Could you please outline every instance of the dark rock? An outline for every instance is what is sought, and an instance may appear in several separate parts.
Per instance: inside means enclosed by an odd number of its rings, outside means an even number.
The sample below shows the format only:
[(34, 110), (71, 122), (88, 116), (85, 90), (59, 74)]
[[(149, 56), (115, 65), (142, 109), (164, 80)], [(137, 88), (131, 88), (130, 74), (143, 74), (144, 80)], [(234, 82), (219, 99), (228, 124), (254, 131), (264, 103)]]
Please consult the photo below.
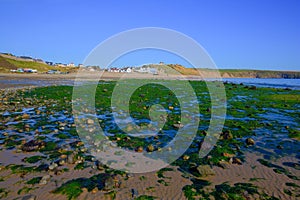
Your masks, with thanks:
[(27, 152), (39, 150), (40, 148), (44, 147), (46, 143), (44, 141), (38, 140), (32, 140), (24, 144), (23, 145), (21, 149), (23, 150), (21, 151), (25, 151)]
[(279, 149), (283, 149), (283, 146), (281, 145), (277, 145), (278, 150)]
[(224, 138), (222, 139), (228, 140), (233, 139), (233, 137), (232, 133), (228, 130), (226, 130), (226, 131), (221, 134), (221, 136)]
[(239, 158), (235, 157), (234, 156), (232, 163), (235, 164), (242, 165), (242, 162)]
[(22, 200), (36, 200), (36, 196), (34, 195), (30, 195), (32, 194), (28, 195), (27, 195), (22, 198)]
[(131, 189), (132, 198), (137, 198), (138, 197), (138, 193), (137, 189), (133, 189), (135, 188)]

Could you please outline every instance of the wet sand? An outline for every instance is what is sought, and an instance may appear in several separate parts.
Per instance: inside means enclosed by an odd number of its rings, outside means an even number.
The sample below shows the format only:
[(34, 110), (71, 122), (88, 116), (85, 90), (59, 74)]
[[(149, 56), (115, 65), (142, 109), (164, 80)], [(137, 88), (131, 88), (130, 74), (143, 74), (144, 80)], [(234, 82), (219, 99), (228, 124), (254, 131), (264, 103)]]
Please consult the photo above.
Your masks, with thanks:
[(62, 85), (74, 85), (74, 81), (88, 81), (111, 80), (117, 80), (121, 78), (140, 79), (152, 79), (175, 80), (180, 80), (184, 79), (193, 80), (202, 80), (201, 76), (193, 76), (173, 75), (169, 75), (163, 74), (159, 75), (135, 73), (129, 73), (99, 72), (79, 72), (81, 73), (61, 74), (28, 74), (6, 73), (0, 73), (0, 89), (19, 88), (24, 88), (32, 86), (37, 86)]

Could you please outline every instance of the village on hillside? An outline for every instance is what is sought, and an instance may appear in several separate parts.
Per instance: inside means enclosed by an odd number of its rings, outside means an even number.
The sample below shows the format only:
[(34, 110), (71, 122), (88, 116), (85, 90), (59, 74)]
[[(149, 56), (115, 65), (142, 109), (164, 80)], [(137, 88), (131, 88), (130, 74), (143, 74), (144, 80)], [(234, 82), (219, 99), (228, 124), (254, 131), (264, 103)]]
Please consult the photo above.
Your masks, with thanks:
[(158, 64), (151, 64), (135, 67), (131, 66), (121, 67), (113, 67), (113, 66), (106, 68), (102, 68), (99, 66), (85, 66), (82, 64), (75, 65), (73, 62), (71, 62), (67, 64), (61, 63), (57, 63), (50, 61), (45, 61), (39, 58), (33, 58), (29, 56), (16, 56), (10, 53), (0, 53), (0, 56), (4, 58), (10, 59), (21, 62), (32, 62), (37, 64), (46, 65), (53, 68), (45, 72), (41, 72), (37, 69), (27, 67), (25, 68), (16, 68), (10, 69), (10, 72), (15, 73), (37, 73), (58, 74), (63, 74), (70, 73), (67, 71), (63, 72), (58, 69), (65, 68), (71, 68), (75, 70), (79, 69), (80, 68), (86, 71), (92, 72), (97, 71), (101, 71), (117, 73), (134, 73), (132, 72), (141, 73), (146, 73), (150, 74), (157, 75), (160, 73), (165, 73), (163, 72), (165, 71), (158, 67), (164, 65), (163, 61)]

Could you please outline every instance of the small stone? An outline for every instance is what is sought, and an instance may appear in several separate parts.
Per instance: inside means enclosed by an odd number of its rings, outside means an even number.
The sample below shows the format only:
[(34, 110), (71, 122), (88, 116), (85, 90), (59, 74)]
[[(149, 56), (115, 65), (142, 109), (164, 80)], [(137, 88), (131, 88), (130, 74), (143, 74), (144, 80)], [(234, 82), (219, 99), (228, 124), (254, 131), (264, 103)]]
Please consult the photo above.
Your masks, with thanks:
[(93, 194), (97, 193), (98, 192), (98, 188), (96, 187), (90, 192)]
[(58, 164), (54, 163), (53, 162), (50, 166), (49, 164), (49, 170), (54, 170), (57, 166), (58, 168)]
[(65, 162), (66, 164), (65, 159), (60, 159), (58, 164), (61, 166), (65, 164)]
[(74, 154), (71, 154), (67, 156), (67, 163), (70, 164), (74, 164), (75, 162), (74, 158)]
[(190, 157), (191, 156), (185, 155), (183, 156), (183, 160), (188, 160)]
[(25, 114), (22, 115), (22, 119), (29, 119), (31, 117), (29, 115), (25, 113)]
[(50, 179), (51, 178), (50, 175), (47, 175), (43, 176), (39, 183), (41, 185), (46, 185)]
[(173, 127), (177, 128), (180, 129), (178, 128), (183, 128), (185, 126), (183, 124), (179, 123), (175, 124), (173, 124)]
[(249, 145), (254, 145), (255, 143), (253, 139), (251, 138), (247, 138), (246, 140), (246, 144)]
[(149, 152), (153, 152), (155, 149), (153, 145), (151, 144), (150, 143), (147, 147), (147, 151)]
[(143, 152), (143, 146), (142, 148), (141, 146), (137, 148), (136, 151), (136, 152), (140, 153)]
[(87, 119), (86, 123), (89, 125), (90, 125), (94, 124), (94, 120), (90, 119)]

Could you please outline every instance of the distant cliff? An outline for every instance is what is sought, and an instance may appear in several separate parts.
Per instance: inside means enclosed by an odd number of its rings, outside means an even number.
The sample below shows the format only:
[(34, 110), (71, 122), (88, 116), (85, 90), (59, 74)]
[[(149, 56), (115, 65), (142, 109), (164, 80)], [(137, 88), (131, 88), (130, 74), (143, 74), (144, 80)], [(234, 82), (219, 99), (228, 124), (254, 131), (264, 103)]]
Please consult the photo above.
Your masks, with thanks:
[(219, 70), (221, 74), (222, 77), (227, 78), (238, 78), (236, 77), (245, 78), (277, 78), (296, 79), (300, 79), (300, 72), (292, 71), (273, 71), (255, 70)]

